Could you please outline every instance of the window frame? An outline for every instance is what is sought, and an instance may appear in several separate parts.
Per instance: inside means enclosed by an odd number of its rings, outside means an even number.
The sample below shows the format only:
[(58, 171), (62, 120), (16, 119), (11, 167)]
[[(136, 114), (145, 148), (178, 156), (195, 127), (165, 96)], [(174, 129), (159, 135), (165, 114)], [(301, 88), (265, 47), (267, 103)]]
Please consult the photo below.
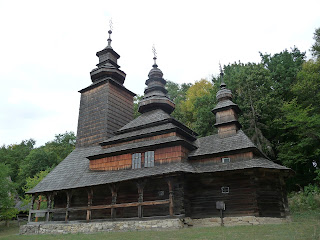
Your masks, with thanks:
[(221, 157), (221, 162), (224, 163), (230, 163), (231, 161), (230, 157), (223, 157), (222, 159)]
[(221, 187), (221, 193), (224, 194), (229, 194), (230, 192), (230, 188), (228, 186), (225, 186)]
[(154, 151), (148, 151), (144, 153), (144, 167), (146, 168), (150, 167), (154, 167)]
[(141, 153), (133, 153), (132, 156), (132, 169), (136, 169), (141, 168)]

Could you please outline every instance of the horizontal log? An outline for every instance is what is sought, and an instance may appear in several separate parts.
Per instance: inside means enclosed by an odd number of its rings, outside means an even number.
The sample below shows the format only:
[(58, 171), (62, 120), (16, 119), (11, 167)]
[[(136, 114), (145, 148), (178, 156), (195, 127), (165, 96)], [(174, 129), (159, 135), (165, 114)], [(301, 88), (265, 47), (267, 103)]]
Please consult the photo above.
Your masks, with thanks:
[(56, 213), (69, 211), (70, 212), (84, 210), (82, 211), (89, 210), (105, 209), (118, 208), (133, 207), (142, 206), (151, 206), (156, 205), (169, 204), (170, 201), (167, 198), (167, 200), (147, 201), (139, 203), (140, 202), (127, 203), (123, 203), (106, 205), (90, 206), (82, 207), (64, 208), (49, 209), (39, 210), (30, 210), (30, 213), (41, 213), (52, 212)]

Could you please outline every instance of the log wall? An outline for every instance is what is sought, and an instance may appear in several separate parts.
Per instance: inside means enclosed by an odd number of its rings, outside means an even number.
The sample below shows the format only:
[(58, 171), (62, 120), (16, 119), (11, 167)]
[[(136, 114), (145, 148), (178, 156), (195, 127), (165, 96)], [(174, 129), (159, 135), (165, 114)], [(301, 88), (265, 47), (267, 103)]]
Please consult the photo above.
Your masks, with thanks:
[(190, 160), (190, 162), (197, 163), (210, 163), (208, 162), (217, 163), (221, 163), (221, 159), (224, 158), (230, 158), (230, 161), (233, 162), (244, 160), (248, 160), (252, 159), (254, 155), (253, 152), (250, 151), (250, 152), (239, 153), (235, 154), (222, 155), (218, 157), (212, 157), (208, 158), (208, 157), (201, 159)]
[[(111, 170), (132, 169), (132, 153), (128, 153), (130, 154), (125, 154), (114, 156), (107, 157), (99, 159), (94, 160), (90, 160), (89, 166), (91, 170)], [(180, 162), (186, 159), (188, 155), (189, 151), (184, 147), (180, 145), (177, 146), (154, 149), (154, 164), (157, 165), (163, 164), (165, 163)], [(138, 151), (133, 153), (141, 152), (141, 164), (142, 168), (144, 165), (144, 159), (145, 151)]]
[(128, 92), (124, 89), (116, 86), (108, 81), (103, 84), (90, 89), (82, 90), (81, 95), (80, 106), (79, 113), (77, 135), (76, 147), (83, 147), (95, 145), (114, 135), (113, 132), (117, 130), (129, 122), (133, 119), (133, 95)]
[[(216, 201), (224, 201), (226, 205), (226, 209), (224, 212), (225, 216), (257, 215), (257, 204), (256, 202), (254, 185), (248, 172), (240, 172), (236, 174), (226, 172), (224, 173), (188, 175), (186, 184), (187, 188), (185, 197), (186, 215), (193, 218), (214, 217), (219, 217), (220, 213), (216, 208)], [(222, 193), (221, 187), (229, 187), (229, 193)]]
[[(143, 179), (132, 181), (123, 182), (112, 186), (117, 191), (116, 201), (112, 203), (111, 185), (102, 185), (92, 187), (92, 206), (98, 206), (116, 204), (123, 204), (123, 207), (118, 207), (113, 210), (111, 208), (103, 209), (94, 209), (90, 210), (91, 219), (110, 219), (112, 215), (110, 211), (114, 211), (113, 217), (118, 218), (137, 218), (139, 215), (139, 206), (128, 206), (132, 203), (157, 201), (157, 204), (152, 204), (140, 207), (142, 212), (141, 217), (163, 216), (167, 216), (170, 214), (169, 203), (170, 193), (168, 183), (169, 179), (171, 179), (173, 187), (173, 214), (175, 215), (184, 214), (184, 191), (183, 180), (181, 176), (175, 176), (177, 177), (163, 178)], [(84, 189), (76, 189), (72, 191), (72, 196), (70, 206), (70, 208), (83, 207), (88, 207), (88, 191), (90, 188)], [(54, 208), (66, 208), (66, 193), (62, 191), (55, 196), (54, 203)], [(69, 211), (69, 220), (86, 220), (87, 212), (86, 210)], [(52, 219), (55, 221), (64, 221), (66, 216), (65, 212), (56, 212), (52, 214)], [(139, 185), (142, 190), (142, 198), (139, 198)], [(167, 202), (161, 205), (161, 201)]]

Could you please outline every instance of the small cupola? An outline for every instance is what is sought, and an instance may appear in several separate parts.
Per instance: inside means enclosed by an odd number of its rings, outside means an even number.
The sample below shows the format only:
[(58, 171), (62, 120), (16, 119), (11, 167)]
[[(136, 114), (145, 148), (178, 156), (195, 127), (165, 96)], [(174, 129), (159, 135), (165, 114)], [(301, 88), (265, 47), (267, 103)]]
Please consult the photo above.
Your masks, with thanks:
[(112, 38), (111, 40), (112, 28), (112, 23), (110, 20), (110, 30), (108, 31), (109, 37), (107, 41), (108, 41), (108, 45), (102, 50), (96, 53), (96, 55), (99, 59), (99, 63), (95, 66), (98, 66), (90, 72), (92, 82), (95, 82), (109, 78), (122, 85), (124, 83), (126, 75), (124, 72), (119, 69), (121, 67), (117, 64), (117, 60), (121, 57), (120, 56), (117, 52), (115, 52), (111, 46)]
[(148, 79), (145, 83), (147, 87), (144, 92), (144, 98), (139, 102), (138, 111), (142, 113), (156, 109), (161, 109), (170, 114), (175, 108), (175, 104), (171, 101), (167, 95), (167, 90), (165, 89), (166, 81), (163, 77), (163, 73), (158, 67), (156, 60), (157, 60), (155, 48), (153, 47), (154, 58), (154, 63), (148, 75)]
[(237, 104), (232, 102), (232, 94), (231, 90), (227, 89), (223, 79), (223, 72), (220, 66), (220, 75), (221, 79), (220, 90), (216, 93), (216, 98), (218, 102), (216, 106), (212, 111), (216, 117), (216, 122), (214, 126), (218, 128), (218, 136), (223, 137), (230, 136), (236, 134), (242, 127), (238, 120), (238, 114), (241, 112)]

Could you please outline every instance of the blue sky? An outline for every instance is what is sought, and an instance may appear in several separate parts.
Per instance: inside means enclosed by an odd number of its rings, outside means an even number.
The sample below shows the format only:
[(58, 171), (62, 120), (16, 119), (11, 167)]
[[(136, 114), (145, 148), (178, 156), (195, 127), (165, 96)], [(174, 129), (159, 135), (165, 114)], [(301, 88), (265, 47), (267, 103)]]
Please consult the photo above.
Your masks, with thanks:
[(113, 20), (112, 46), (121, 56), (118, 63), (127, 75), (125, 87), (138, 94), (143, 94), (145, 80), (153, 62), (152, 45), (156, 45), (159, 67), (164, 73), (164, 78), (179, 83), (196, 81), (217, 74), (219, 70), (219, 61), (224, 65), (235, 61), (248, 62), (260, 62), (259, 52), (272, 54), (296, 46), (302, 51), (308, 51), (313, 42), (313, 31), (320, 26), (320, 1), (311, 0), (301, 1), (172, 1), (112, 1), (108, 0), (100, 1), (59, 1), (0, 1), (0, 20), (1, 38), (0, 43), (0, 79), (1, 83), (0, 106), (0, 145), (18, 143), (22, 140), (32, 138), (36, 140), (38, 146), (53, 139), (55, 134), (71, 131), (76, 132), (80, 95), (77, 91), (91, 84), (89, 73), (99, 61), (95, 53), (107, 45), (109, 18)]

